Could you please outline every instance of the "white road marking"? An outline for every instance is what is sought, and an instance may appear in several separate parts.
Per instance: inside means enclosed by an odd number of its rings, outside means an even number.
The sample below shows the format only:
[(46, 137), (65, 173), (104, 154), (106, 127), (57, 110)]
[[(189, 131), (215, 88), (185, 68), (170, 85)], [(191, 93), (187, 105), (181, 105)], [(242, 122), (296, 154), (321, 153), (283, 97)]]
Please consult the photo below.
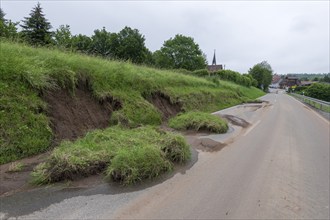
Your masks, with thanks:
[(329, 125), (330, 123), (330, 122), (321, 116), (314, 110), (310, 108), (310, 107), (303, 103), (293, 97), (290, 96), (292, 99), (299, 103), (303, 106), (304, 106), (310, 110), (311, 110), (311, 112), (319, 118), (321, 119)]
[(255, 128), (261, 121), (262, 120), (258, 120), (255, 124), (250, 127), (244, 134), (243, 136), (245, 136)]

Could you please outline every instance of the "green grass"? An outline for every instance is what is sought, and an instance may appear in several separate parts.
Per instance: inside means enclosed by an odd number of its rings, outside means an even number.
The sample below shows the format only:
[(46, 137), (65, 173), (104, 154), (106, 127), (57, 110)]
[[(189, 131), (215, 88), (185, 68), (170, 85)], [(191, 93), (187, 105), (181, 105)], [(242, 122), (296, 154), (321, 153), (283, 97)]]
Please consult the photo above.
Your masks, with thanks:
[(218, 116), (212, 115), (208, 113), (200, 112), (187, 112), (189, 113), (184, 113), (177, 116), (169, 120), (169, 126), (175, 129), (182, 130), (208, 131), (218, 133), (226, 133), (228, 129), (228, 125), (227, 122)]
[(190, 150), (185, 140), (181, 135), (165, 132), (151, 126), (141, 127), (133, 129), (129, 129), (118, 126), (114, 126), (102, 131), (98, 130), (88, 133), (85, 137), (73, 142), (64, 142), (54, 150), (45, 163), (40, 164), (32, 174), (34, 184), (42, 184), (71, 179), (82, 176), (86, 176), (105, 171), (107, 179), (111, 179), (126, 184), (130, 184), (148, 178), (156, 177), (162, 173), (172, 169), (174, 163), (183, 163), (190, 158)]
[[(173, 103), (180, 102), (184, 112), (199, 111), (208, 113), (232, 106), (262, 96), (263, 92), (253, 87), (246, 87), (223, 81), (201, 78), (172, 71), (155, 69), (143, 66), (139, 66), (124, 62), (113, 61), (72, 53), (65, 53), (55, 49), (35, 48), (21, 44), (1, 41), (0, 61), (0, 165), (45, 151), (49, 149), (53, 136), (50, 126), (50, 121), (45, 112), (47, 105), (38, 95), (47, 90), (57, 88), (66, 88), (74, 94), (76, 85), (79, 80), (88, 79), (93, 95), (97, 99), (103, 99), (110, 96), (122, 103), (122, 108), (112, 114), (112, 124), (126, 122), (131, 127), (151, 125), (156, 126), (162, 124), (162, 115), (156, 108), (145, 99), (153, 93), (160, 92), (169, 97)], [(162, 139), (162, 144), (149, 140), (145, 134), (142, 138), (134, 138), (129, 130), (119, 129), (118, 134), (113, 131), (116, 127), (109, 130), (90, 133), (84, 138), (72, 143), (64, 142), (54, 150), (49, 159), (33, 173), (35, 182), (51, 182), (79, 175), (85, 176), (105, 169), (109, 178), (119, 179), (124, 183), (129, 183), (137, 181), (141, 178), (150, 178), (170, 169), (169, 163), (186, 161), (189, 156), (186, 149), (178, 146), (184, 145), (182, 137), (171, 134), (166, 134), (172, 138)], [(138, 165), (144, 157), (157, 158), (157, 167), (150, 167), (143, 170)], [(137, 166), (129, 171), (125, 171), (118, 158), (129, 158), (133, 153), (142, 157), (138, 159), (131, 158), (129, 167)], [(119, 133), (127, 139), (124, 145), (120, 144), (124, 139), (117, 140)], [(137, 177), (136, 172), (149, 174)], [(141, 140), (146, 138), (151, 142), (145, 143)], [(147, 160), (144, 166), (149, 166)], [(156, 136), (151, 138), (158, 140)]]
[(212, 112), (251, 100), (263, 95), (263, 92), (253, 87), (250, 88), (223, 81), (205, 79), (172, 71), (155, 69), (123, 62), (111, 61), (84, 55), (72, 53), (65, 53), (55, 49), (35, 48), (21, 44), (1, 41), (0, 58), (1, 62), (0, 69), (0, 164), (5, 163), (42, 152), (49, 148), (53, 135), (49, 125), (50, 121), (44, 113), (47, 105), (38, 95), (44, 91), (55, 88), (65, 88), (74, 94), (76, 83), (82, 79), (88, 79), (95, 99), (102, 99), (111, 96), (122, 103), (122, 109), (114, 113), (113, 122), (124, 120), (134, 127), (141, 125), (159, 125), (162, 121), (161, 113), (144, 98), (155, 92), (160, 92), (168, 96), (173, 103), (180, 102), (184, 111), (196, 110), (206, 112)]

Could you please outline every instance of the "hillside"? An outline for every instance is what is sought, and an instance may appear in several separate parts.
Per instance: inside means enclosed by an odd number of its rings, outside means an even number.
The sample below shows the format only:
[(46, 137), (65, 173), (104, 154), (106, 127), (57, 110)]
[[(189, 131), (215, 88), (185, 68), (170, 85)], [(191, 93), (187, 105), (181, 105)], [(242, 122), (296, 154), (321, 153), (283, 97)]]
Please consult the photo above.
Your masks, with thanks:
[(25, 45), (1, 41), (0, 57), (0, 128), (0, 164), (5, 163), (42, 152), (61, 143), (63, 139), (72, 141), (85, 136), (86, 132), (96, 129), (102, 129), (115, 125), (128, 128), (135, 128), (142, 125), (158, 125), (180, 112), (198, 111), (209, 112), (215, 111), (259, 97), (264, 93), (253, 87), (249, 88), (223, 81), (217, 81), (176, 73), (171, 71), (155, 69), (131, 64), (126, 62), (112, 61), (89, 56), (62, 52), (54, 49), (34, 48)]

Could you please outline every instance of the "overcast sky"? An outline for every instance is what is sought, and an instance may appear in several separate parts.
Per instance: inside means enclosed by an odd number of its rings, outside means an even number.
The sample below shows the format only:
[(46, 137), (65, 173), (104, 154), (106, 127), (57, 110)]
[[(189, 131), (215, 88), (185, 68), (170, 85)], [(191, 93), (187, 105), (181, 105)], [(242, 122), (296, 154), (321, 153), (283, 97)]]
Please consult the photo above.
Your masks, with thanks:
[[(51, 22), (54, 30), (62, 24), (70, 25), (72, 34), (83, 34), (91, 36), (94, 30), (104, 27), (110, 32), (118, 32), (126, 26), (138, 29), (145, 37), (147, 47), (152, 51), (158, 50), (165, 41), (177, 34), (181, 34), (192, 37), (206, 55), (208, 62), (212, 62), (214, 48), (216, 51), (217, 64), (226, 64), (226, 69), (230, 69), (244, 73), (255, 64), (265, 60), (270, 63), (274, 71), (280, 74), (293, 73), (330, 73), (329, 40), (329, 0), (317, 1), (313, 0), (307, 1), (180, 1), (70, 1), (47, 1), (39, 0), (47, 19)], [(20, 21), (27, 16), (38, 1), (27, 1), (1, 0), (1, 7), (6, 14), (6, 18), (15, 21)]]

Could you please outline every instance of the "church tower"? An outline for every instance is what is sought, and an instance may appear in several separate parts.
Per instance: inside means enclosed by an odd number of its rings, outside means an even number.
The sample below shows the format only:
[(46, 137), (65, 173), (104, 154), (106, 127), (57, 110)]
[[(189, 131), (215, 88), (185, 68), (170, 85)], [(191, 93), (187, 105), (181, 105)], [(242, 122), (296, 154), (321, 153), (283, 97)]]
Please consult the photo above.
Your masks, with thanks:
[(214, 54), (213, 58), (212, 65), (216, 65), (216, 50), (214, 50)]
[(214, 50), (214, 54), (212, 62), (212, 65), (208, 65), (207, 67), (208, 71), (213, 72), (221, 70), (225, 69), (223, 67), (223, 65), (219, 64), (221, 65), (217, 65), (216, 60), (216, 50)]

